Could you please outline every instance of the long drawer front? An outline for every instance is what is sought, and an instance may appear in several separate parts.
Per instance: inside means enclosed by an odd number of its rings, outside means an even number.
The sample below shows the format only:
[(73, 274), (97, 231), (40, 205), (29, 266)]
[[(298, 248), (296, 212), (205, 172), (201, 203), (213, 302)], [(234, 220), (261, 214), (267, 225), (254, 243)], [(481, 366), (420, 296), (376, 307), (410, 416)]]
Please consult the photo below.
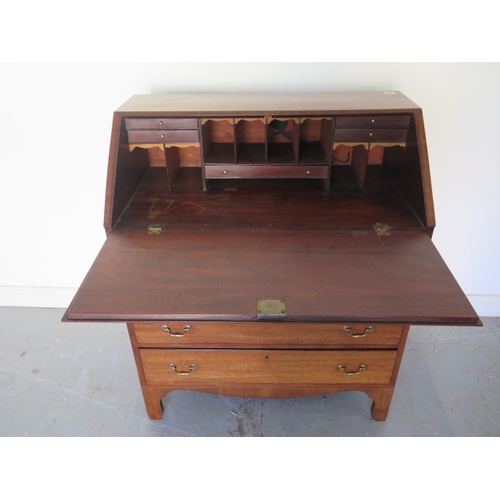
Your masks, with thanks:
[(162, 345), (172, 347), (258, 347), (274, 345), (282, 347), (345, 347), (349, 348), (378, 347), (398, 347), (404, 326), (400, 325), (382, 324), (375, 325), (365, 324), (277, 323), (278, 322), (258, 323), (253, 322), (241, 323), (194, 322), (189, 323), (175, 322), (167, 323), (137, 323), (133, 324), (137, 344)]
[(237, 384), (241, 385), (274, 384), (380, 385), (389, 385), (398, 351), (389, 350), (385, 351), (346, 351), (248, 350), (235, 351), (231, 350), (140, 349), (140, 355), (147, 384), (189, 386), (217, 384)]

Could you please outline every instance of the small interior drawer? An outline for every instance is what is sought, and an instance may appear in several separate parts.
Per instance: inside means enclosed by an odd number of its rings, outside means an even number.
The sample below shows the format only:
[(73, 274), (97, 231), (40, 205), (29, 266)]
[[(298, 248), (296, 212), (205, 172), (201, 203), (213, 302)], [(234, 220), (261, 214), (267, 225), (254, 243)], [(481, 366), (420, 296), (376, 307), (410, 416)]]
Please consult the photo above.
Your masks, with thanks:
[(147, 129), (154, 130), (183, 129), (198, 129), (198, 119), (194, 118), (164, 118), (160, 117), (158, 118), (125, 118), (125, 125), (127, 130), (136, 130)]
[(335, 142), (383, 142), (406, 143), (407, 129), (358, 129), (354, 128), (350, 129), (336, 129), (334, 138)]
[(146, 383), (159, 386), (163, 384), (195, 387), (197, 383), (207, 385), (211, 384), (238, 383), (238, 385), (277, 384), (322, 384), (355, 385), (386, 384), (390, 383), (397, 354), (397, 350), (329, 350), (228, 350), (168, 349), (139, 349), (140, 356), (144, 370)]
[(282, 347), (295, 347), (299, 348), (308, 347), (347, 347), (351, 348), (364, 347), (398, 347), (403, 329), (402, 325), (383, 324), (379, 325), (359, 324), (297, 323), (261, 322), (226, 323), (214, 322), (180, 322), (150, 323), (144, 322), (131, 325), (138, 345), (162, 345), (172, 347), (254, 347), (275, 345)]
[(336, 127), (353, 128), (359, 127), (362, 128), (407, 128), (409, 125), (410, 119), (410, 115), (378, 115), (376, 116), (342, 116), (336, 118)]
[(166, 143), (189, 142), (199, 142), (198, 130), (169, 130), (164, 129), (160, 130), (128, 130), (128, 139), (130, 144), (139, 143)]

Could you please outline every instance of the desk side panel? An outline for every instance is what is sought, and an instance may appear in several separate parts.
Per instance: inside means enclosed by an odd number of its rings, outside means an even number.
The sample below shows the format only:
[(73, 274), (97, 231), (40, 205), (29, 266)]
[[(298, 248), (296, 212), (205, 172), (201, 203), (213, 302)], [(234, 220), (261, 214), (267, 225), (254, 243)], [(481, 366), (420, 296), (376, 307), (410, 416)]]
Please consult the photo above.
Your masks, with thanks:
[(106, 189), (105, 211), (104, 216), (104, 227), (109, 231), (116, 223), (121, 214), (147, 172), (149, 168), (149, 159), (147, 150), (138, 148), (131, 152), (129, 149), (127, 136), (125, 126), (120, 113), (115, 113), (113, 119), (108, 166)]
[(404, 196), (424, 226), (432, 230), (435, 226), (435, 220), (428, 153), (422, 112), (418, 109), (412, 117), (408, 131), (406, 146), (402, 148), (387, 148), (384, 157), (385, 166), (395, 184)]

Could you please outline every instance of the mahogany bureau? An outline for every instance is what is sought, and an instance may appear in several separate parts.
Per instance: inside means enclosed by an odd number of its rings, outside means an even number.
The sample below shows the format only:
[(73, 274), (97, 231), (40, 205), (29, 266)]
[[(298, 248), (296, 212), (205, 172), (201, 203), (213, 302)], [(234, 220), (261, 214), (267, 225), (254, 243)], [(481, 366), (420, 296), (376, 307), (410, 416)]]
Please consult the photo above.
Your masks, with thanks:
[(112, 126), (105, 208), (106, 241), (66, 313), (65, 321), (123, 322), (127, 324), (148, 415), (153, 419), (162, 419), (162, 399), (172, 390), (187, 390), (254, 398), (288, 398), (352, 390), (363, 391), (373, 400), (372, 418), (386, 420), (410, 325), (481, 325), (479, 319), (431, 241), (435, 221), (422, 109), (399, 92), (299, 94), (293, 93), (174, 95), (135, 95), (115, 112)]

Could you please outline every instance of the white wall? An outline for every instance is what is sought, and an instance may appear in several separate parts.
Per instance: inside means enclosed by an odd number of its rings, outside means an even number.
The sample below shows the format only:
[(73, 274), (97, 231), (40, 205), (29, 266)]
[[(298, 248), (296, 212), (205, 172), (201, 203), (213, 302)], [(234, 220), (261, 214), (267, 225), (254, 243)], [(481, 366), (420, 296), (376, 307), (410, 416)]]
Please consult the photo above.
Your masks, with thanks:
[(497, 152), (500, 133), (500, 64), (496, 63), (46, 63), (0, 64), (0, 229), (0, 305), (66, 307), (81, 282), (104, 240), (102, 225), (105, 183), (112, 112), (135, 93), (255, 91), (329, 91), (400, 90), (424, 109), (437, 219), (434, 241), (458, 281), (481, 315), (500, 316), (500, 266), (498, 262), (500, 243), (500, 156)]

